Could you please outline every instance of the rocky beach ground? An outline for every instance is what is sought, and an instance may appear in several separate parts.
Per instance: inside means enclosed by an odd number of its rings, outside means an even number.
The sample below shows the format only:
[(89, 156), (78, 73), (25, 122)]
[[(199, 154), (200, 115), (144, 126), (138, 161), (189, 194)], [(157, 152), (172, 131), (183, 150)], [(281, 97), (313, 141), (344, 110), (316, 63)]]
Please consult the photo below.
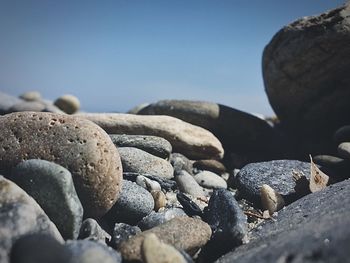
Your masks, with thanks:
[(317, 16), (302, 18), (282, 28), (265, 48), (263, 55), (263, 73), (266, 92), (276, 117), (260, 118), (227, 106), (210, 102), (179, 100), (165, 100), (137, 106), (127, 113), (87, 113), (81, 109), (79, 99), (72, 95), (64, 95), (53, 102), (42, 98), (40, 93), (32, 91), (16, 97), (0, 92), (0, 263), (60, 262), (79, 263), (106, 262), (110, 263), (129, 262), (161, 263), (170, 262), (245, 262), (249, 263), (262, 262), (350, 262), (350, 222), (350, 77), (350, 5), (345, 5)]

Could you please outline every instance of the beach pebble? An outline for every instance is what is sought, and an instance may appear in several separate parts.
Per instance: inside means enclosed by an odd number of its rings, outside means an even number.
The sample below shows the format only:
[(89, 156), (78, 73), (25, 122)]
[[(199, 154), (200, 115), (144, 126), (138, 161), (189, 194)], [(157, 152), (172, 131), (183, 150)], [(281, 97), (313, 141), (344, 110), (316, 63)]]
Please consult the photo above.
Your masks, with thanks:
[(139, 174), (136, 178), (135, 182), (140, 186), (146, 189), (151, 192), (152, 191), (160, 191), (161, 189), (161, 185), (156, 181), (150, 179), (144, 176), (140, 175)]
[(75, 96), (73, 95), (68, 94), (64, 95), (55, 100), (54, 105), (56, 106), (63, 111), (68, 114), (72, 114), (77, 112), (80, 108), (80, 103), (79, 99)]
[(96, 220), (91, 218), (86, 218), (83, 222), (81, 226), (79, 234), (78, 239), (86, 239), (90, 240), (95, 241), (105, 242), (111, 239), (111, 236), (103, 229), (101, 227)]
[(225, 189), (227, 188), (227, 184), (225, 180), (223, 178), (216, 174), (212, 172), (208, 171), (202, 171), (195, 175), (194, 174), (194, 178), (199, 185), (206, 188), (213, 189), (223, 188)]
[(138, 224), (138, 225), (143, 231), (146, 230), (150, 229), (166, 222), (176, 217), (179, 217), (186, 216), (186, 214), (183, 209), (179, 208), (169, 208), (162, 211), (158, 212), (153, 211), (147, 216), (142, 219)]
[(195, 198), (203, 196), (205, 196), (205, 193), (203, 189), (197, 182), (192, 175), (183, 170), (181, 172), (175, 175), (175, 180), (177, 183), (179, 190), (184, 193), (188, 194)]

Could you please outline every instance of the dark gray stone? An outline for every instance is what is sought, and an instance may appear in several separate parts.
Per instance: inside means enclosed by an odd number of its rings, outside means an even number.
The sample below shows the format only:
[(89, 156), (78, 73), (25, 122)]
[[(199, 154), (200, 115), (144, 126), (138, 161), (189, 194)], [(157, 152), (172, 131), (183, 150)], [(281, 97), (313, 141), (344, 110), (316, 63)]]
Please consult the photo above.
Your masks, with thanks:
[(192, 161), (182, 154), (178, 153), (172, 153), (170, 157), (170, 162), (174, 169), (174, 173), (177, 174), (184, 170), (190, 174), (193, 174), (193, 166)]
[(159, 212), (152, 211), (149, 215), (143, 218), (138, 224), (138, 225), (141, 229), (143, 231), (150, 229), (166, 222), (167, 221), (171, 220), (173, 218), (182, 216), (186, 216), (186, 213), (180, 208), (172, 208)]
[(133, 226), (123, 223), (116, 223), (113, 229), (112, 238), (110, 242), (109, 243), (110, 246), (118, 250), (122, 242), (127, 241), (129, 238), (138, 234), (141, 233), (141, 229), (137, 226)]
[(214, 191), (209, 201), (208, 206), (205, 210), (204, 219), (211, 227), (213, 232), (211, 239), (203, 250), (202, 257), (210, 261), (217, 258), (223, 254), (229, 251), (233, 248), (242, 244), (248, 233), (247, 224), (247, 219), (232, 193), (224, 189), (219, 189)]
[(69, 262), (72, 256), (70, 251), (62, 244), (52, 237), (48, 235), (42, 234), (30, 234), (22, 237), (16, 241), (12, 248), (11, 253), (11, 263), (38, 263), (42, 262), (49, 263), (56, 263)]
[(96, 220), (92, 219), (93, 218), (89, 218), (84, 220), (81, 226), (78, 238), (81, 239), (86, 239), (90, 240), (97, 241), (105, 242), (111, 239), (111, 236), (104, 230), (101, 227)]
[(98, 262), (111, 263), (121, 263), (122, 259), (120, 253), (113, 249), (107, 246), (97, 242), (86, 240), (76, 240), (72, 241), (67, 241), (65, 246), (72, 254), (72, 259), (67, 263), (94, 263)]
[(159, 137), (155, 136), (139, 135), (113, 134), (109, 135), (116, 147), (132, 147), (140, 149), (158, 157), (165, 159), (168, 159), (172, 151), (172, 147), (170, 143), (166, 139)]
[(41, 233), (50, 235), (60, 242), (63, 242), (62, 237), (54, 224), (50, 220), (38, 204), (26, 193), (14, 183), (0, 176), (0, 263), (8, 263), (11, 249), (14, 243), (21, 237), (28, 234), (37, 233)]
[(267, 220), (262, 226), (257, 228), (252, 234), (251, 242), (240, 247), (219, 259), (216, 263), (227, 263), (231, 262), (244, 263), (248, 263), (289, 262), (297, 263), (308, 262), (348, 262), (350, 255), (349, 251), (350, 235), (350, 201), (350, 179), (342, 182), (332, 185), (321, 191), (308, 195), (279, 211), (276, 220)]
[(14, 96), (9, 95), (0, 91), (0, 115), (6, 114), (10, 112), (9, 109), (14, 105), (24, 101)]
[(67, 169), (57, 164), (45, 160), (35, 159), (20, 162), (12, 171), (11, 179), (15, 182), (30, 195), (31, 195), (55, 224), (64, 238), (67, 239), (76, 239), (78, 236), (83, 216), (83, 208), (75, 190), (71, 174)]
[(118, 149), (121, 159), (124, 172), (133, 172), (143, 174), (150, 174), (169, 179), (173, 178), (173, 168), (169, 162), (163, 159), (136, 148), (130, 147), (122, 147)]
[(144, 217), (151, 213), (154, 207), (154, 200), (151, 194), (146, 190), (140, 186), (133, 182), (128, 181), (124, 180), (120, 197), (114, 205), (106, 215), (110, 224), (115, 225), (113, 224), (117, 222), (121, 222), (131, 224), (136, 224)]
[(267, 184), (279, 193), (284, 196), (285, 200), (287, 203), (295, 200), (296, 194), (294, 189), (295, 183), (293, 179), (293, 171), (303, 173), (308, 179), (310, 176), (310, 163), (293, 160), (274, 160), (272, 161), (249, 164), (243, 167), (237, 175), (236, 180), (237, 187), (239, 191), (240, 196), (252, 202), (259, 207), (261, 198), (260, 193), (260, 189), (263, 184)]

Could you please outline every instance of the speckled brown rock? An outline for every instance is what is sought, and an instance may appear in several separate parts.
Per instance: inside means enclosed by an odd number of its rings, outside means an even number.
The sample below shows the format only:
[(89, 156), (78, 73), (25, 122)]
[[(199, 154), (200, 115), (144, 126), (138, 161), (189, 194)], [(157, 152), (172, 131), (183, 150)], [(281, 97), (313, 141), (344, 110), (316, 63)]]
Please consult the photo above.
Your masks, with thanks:
[(123, 259), (139, 261), (141, 260), (141, 246), (144, 240), (145, 236), (151, 233), (155, 234), (162, 242), (169, 244), (180, 250), (184, 250), (189, 253), (193, 253), (206, 244), (211, 235), (211, 230), (208, 224), (199, 219), (186, 217), (178, 217), (151, 229), (143, 232), (133, 237), (121, 244), (120, 249)]
[(108, 136), (100, 127), (89, 121), (72, 116), (49, 113), (29, 112), (21, 112), (17, 113), (13, 113), (0, 117), (0, 172), (6, 176), (10, 176), (11, 169), (20, 162), (27, 159), (43, 159), (57, 163), (68, 169), (72, 174), (76, 190), (84, 208), (85, 216), (99, 216), (104, 214), (115, 202), (117, 198), (121, 187), (122, 173), (121, 161), (117, 150)]
[(173, 151), (181, 153), (192, 159), (220, 159), (223, 157), (224, 151), (220, 142), (211, 132), (202, 128), (169, 116), (146, 116), (129, 114), (109, 113), (104, 113), (100, 114), (79, 114), (79, 116), (90, 120), (94, 122), (104, 129), (108, 134), (151, 135), (162, 137), (169, 141), (173, 147)]

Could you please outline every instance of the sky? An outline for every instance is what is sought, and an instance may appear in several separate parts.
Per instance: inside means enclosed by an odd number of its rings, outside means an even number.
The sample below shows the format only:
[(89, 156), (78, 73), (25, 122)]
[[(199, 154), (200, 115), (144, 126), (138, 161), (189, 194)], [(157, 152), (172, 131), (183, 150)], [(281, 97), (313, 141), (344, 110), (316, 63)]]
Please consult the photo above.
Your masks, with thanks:
[(249, 112), (273, 115), (264, 88), (261, 67), (262, 52), (275, 33), (285, 25), (303, 16), (315, 15), (344, 4), (345, 0), (179, 0), (80, 0), (0, 0), (0, 91), (15, 95), (32, 90), (40, 91), (44, 97), (53, 100), (64, 94), (74, 94), (80, 99), (83, 110), (101, 112), (124, 112), (142, 103), (149, 103), (164, 99), (185, 99), (211, 101)]

